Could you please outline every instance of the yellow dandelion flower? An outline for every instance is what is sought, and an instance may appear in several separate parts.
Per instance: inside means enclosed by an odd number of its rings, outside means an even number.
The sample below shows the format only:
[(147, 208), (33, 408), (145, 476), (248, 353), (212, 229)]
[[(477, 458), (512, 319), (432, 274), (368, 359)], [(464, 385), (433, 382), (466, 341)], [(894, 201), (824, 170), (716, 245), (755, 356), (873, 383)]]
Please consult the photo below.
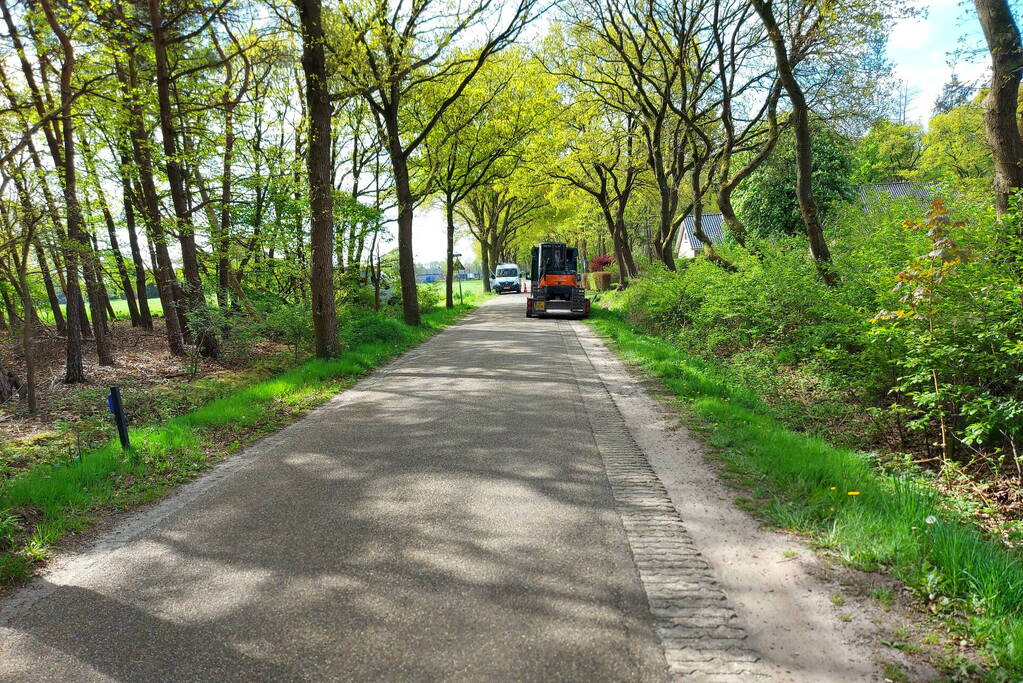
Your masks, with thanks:
[(858, 491), (849, 491), (848, 494), (850, 496), (856, 496), (860, 495), (860, 492)]
[(833, 486), (829, 488), (832, 491), (836, 491), (837, 489), (837, 487)]

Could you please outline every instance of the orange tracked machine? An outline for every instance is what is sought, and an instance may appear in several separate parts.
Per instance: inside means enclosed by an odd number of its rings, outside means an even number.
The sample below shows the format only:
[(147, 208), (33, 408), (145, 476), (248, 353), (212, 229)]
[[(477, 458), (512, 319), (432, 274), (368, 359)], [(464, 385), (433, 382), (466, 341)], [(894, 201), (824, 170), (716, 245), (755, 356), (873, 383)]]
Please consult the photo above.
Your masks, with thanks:
[(569, 247), (564, 243), (544, 242), (531, 249), (530, 289), (526, 303), (526, 317), (545, 317), (552, 314), (564, 314), (582, 318), (588, 317), (590, 310), (590, 302), (585, 296), (581, 274), (578, 270), (578, 249)]

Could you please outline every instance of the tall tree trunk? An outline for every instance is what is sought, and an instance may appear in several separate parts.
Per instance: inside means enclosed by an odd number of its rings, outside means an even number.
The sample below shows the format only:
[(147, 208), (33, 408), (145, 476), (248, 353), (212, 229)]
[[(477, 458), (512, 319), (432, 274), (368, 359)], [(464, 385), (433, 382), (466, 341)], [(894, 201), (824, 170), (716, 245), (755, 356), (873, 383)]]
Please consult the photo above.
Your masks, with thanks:
[(12, 399), (17, 393), (20, 386), (20, 382), (11, 370), (6, 368), (0, 360), (0, 403), (6, 402)]
[[(25, 362), (25, 381), (22, 393), (27, 403), (28, 412), (33, 415), (38, 411), (34, 342), (34, 324), (27, 322), (22, 327), (22, 352)], [(26, 312), (34, 309), (27, 274), (27, 267), (29, 246), (26, 242), (23, 248), (21, 261), (18, 271), (22, 292), (22, 307)], [(32, 316), (26, 315), (26, 320), (38, 319), (34, 312)]]
[(220, 307), (227, 307), (231, 285), (231, 278), (229, 252), (231, 223), (232, 171), (235, 138), (234, 127), (234, 108), (225, 92), (225, 102), (226, 108), (224, 126), (225, 143), (223, 160), (219, 232), (216, 245), (217, 257), (218, 300)]
[(453, 298), (454, 266), (454, 236), (455, 232), (454, 215), (454, 199), (451, 193), (447, 193), (445, 197), (445, 203), (447, 224), (446, 239), (446, 256), (447, 270), (445, 282), (445, 306), (450, 309), (454, 307)]
[[(166, 173), (176, 220), (182, 255), (182, 263), (190, 316), (201, 316), (206, 306), (199, 269), (195, 237), (185, 185), (185, 179), (178, 150), (178, 133), (174, 123), (170, 94), (171, 78), (160, 0), (147, 0), (152, 36), (161, 136), (165, 158)], [(208, 357), (216, 357), (219, 351), (217, 338), (211, 331), (204, 328), (196, 335), (196, 344), (201, 354)]]
[[(46, 245), (50, 258), (54, 265), (54, 271), (57, 274), (61, 292), (66, 292), (67, 287), (66, 276), (65, 274), (66, 270), (63, 259), (60, 256), (60, 252), (55, 246), (53, 241), (48, 241)], [(61, 229), (61, 240), (67, 239), (63, 234), (63, 229)]]
[(619, 217), (616, 221), (616, 228), (621, 240), (621, 248), (622, 254), (627, 271), (627, 277), (632, 278), (639, 276), (639, 271), (636, 265), (626, 226), (622, 217)]
[(748, 239), (748, 232), (745, 225), (741, 222), (736, 214), (731, 200), (735, 185), (729, 182), (720, 184), (717, 196), (717, 204), (720, 213), (729, 233), (739, 245), (746, 247)]
[(337, 353), (337, 321), (334, 289), (332, 188), (331, 175), (331, 107), (328, 90), (321, 0), (295, 0), (300, 18), (303, 47), (302, 64), (305, 77), (305, 92), (309, 118), (309, 135), (306, 159), (310, 195), (312, 263), (310, 281), (314, 330), (315, 354), (321, 358), (329, 358)]
[(656, 245), (658, 256), (669, 271), (676, 271), (675, 258), (675, 240), (672, 238), (678, 235), (673, 229), (674, 217), (669, 214), (661, 217), (660, 236)]
[[(82, 298), (78, 283), (79, 254), (88, 254), (91, 250), (84, 234), (83, 221), (77, 195), (77, 183), (74, 153), (73, 119), (71, 109), (72, 96), (71, 79), (75, 62), (74, 49), (69, 37), (59, 24), (55, 16), (49, 0), (40, 0), (47, 21), (60, 44), (63, 55), (60, 74), (60, 103), (63, 150), (62, 166), (64, 199), (67, 218), (67, 234), (70, 244), (66, 252), (67, 286), (65, 292), (67, 300), (68, 328), (66, 351), (65, 382), (78, 383), (86, 381), (82, 357), (81, 316), (83, 312)], [(95, 325), (95, 335), (98, 350), (105, 345), (102, 325)], [(105, 354), (100, 353), (101, 363)]]
[(491, 292), (490, 277), (491, 262), (490, 261), (490, 243), (480, 240), (481, 263), (483, 271), (482, 275), (483, 281), (483, 287), (485, 292)]
[[(55, 292), (51, 273), (47, 265), (43, 250), (40, 246), (37, 235), (36, 243), (36, 251), (50, 303), (54, 311), (54, 318), (58, 333), (66, 333), (66, 325), (63, 312), (61, 308)], [(48, 183), (42, 182), (41, 188), (50, 223), (57, 238), (61, 240), (65, 239), (65, 232), (61, 224), (57, 203), (51, 192)], [(47, 174), (42, 165), (39, 155), (36, 150), (34, 143), (30, 140), (28, 146), (30, 155), (35, 171), (40, 178), (45, 178)], [(59, 262), (55, 262), (54, 265), (57, 272), (62, 291), (66, 291), (66, 282)]]
[(607, 192), (606, 182), (602, 182), (599, 192), (593, 194), (599, 204), (604, 221), (611, 239), (614, 258), (618, 268), (618, 277), (620, 289), (626, 287), (630, 276), (629, 268), (625, 261), (623, 243), (618, 229), (617, 216), (612, 210), (610, 198)]
[(100, 258), (100, 251), (97, 239), (95, 233), (90, 231), (91, 242), (94, 256), (93, 261), (95, 265), (97, 276), (97, 281), (104, 311), (108, 314), (104, 316), (104, 328), (108, 338), (110, 333), (108, 322), (114, 320), (116, 316), (111, 304), (104, 277), (105, 273)]
[(996, 209), (1001, 215), (1008, 211), (1010, 194), (1023, 187), (1023, 141), (1018, 114), (1020, 85), (1023, 78), (1023, 47), (1019, 29), (1007, 0), (975, 0), (975, 7), (985, 35), (992, 61), (992, 85), (984, 101), (987, 135), (995, 161)]
[(33, 242), (34, 248), (47, 296), (58, 334), (65, 334), (66, 330), (66, 325), (63, 310), (61, 306), (54, 286), (52, 277), (45, 253), (37, 238)]
[(179, 308), (176, 296), (177, 280), (167, 244), (167, 237), (162, 224), (158, 194), (154, 177), (151, 153), (141, 104), (138, 100), (139, 79), (137, 73), (136, 54), (129, 54), (127, 74), (118, 73), (129, 102), (130, 133), (132, 153), (137, 168), (142, 200), (139, 206), (146, 224), (155, 278), (162, 305), (169, 350), (175, 356), (185, 356), (183, 331), (177, 312)]
[(132, 282), (126, 267), (124, 258), (120, 250), (116, 232), (116, 227), (101, 183), (98, 178), (87, 141), (83, 135), (82, 140), (82, 148), (86, 163), (86, 171), (96, 180), (94, 187), (107, 232), (111, 251), (129, 310), (129, 314), (132, 326), (137, 327), (141, 325), (141, 318)]
[(5, 283), (0, 280), (0, 298), (7, 312), (7, 317), (11, 327), (16, 327), (21, 324), (22, 320), (12, 299)]
[[(12, 251), (12, 259), (17, 277), (16, 283), (12, 274), (12, 280), (23, 302), (23, 310), (32, 312), (31, 318), (35, 326), (42, 325), (31, 299), (27, 275), (28, 271), (28, 255), (35, 245), (40, 272), (49, 298), (49, 302), (54, 312), (54, 319), (58, 326), (58, 331), (62, 329), (64, 323), (61, 308), (53, 287), (49, 269), (36, 235), (37, 226), (45, 212), (38, 211), (31, 198), (24, 176), (21, 172), (16, 172), (10, 176), (14, 183), (25, 216), (30, 218), (23, 236), (20, 260)], [(51, 213), (51, 221), (55, 218)], [(31, 350), (26, 346), (26, 352)]]
[[(294, 274), (289, 275), (291, 282), (291, 291), (300, 290), (300, 300), (304, 301), (306, 297), (305, 283), (306, 279), (304, 274), (307, 268), (307, 262), (304, 241), (304, 229), (303, 218), (299, 212), (295, 212), (294, 232), (295, 242), (295, 261), (299, 266), (298, 270), (300, 274), (297, 278)], [(294, 184), (295, 190), (293, 198), (297, 204), (302, 200), (300, 165), (296, 162), (300, 159), (305, 159), (308, 172), (309, 159), (308, 154), (303, 152), (303, 138), (301, 130), (296, 130), (294, 137)], [(269, 263), (271, 272), (276, 279), (276, 273), (274, 257), (274, 241), (270, 241), (269, 254)], [(301, 110), (301, 119), (304, 123), (307, 119), (307, 102), (305, 98), (299, 98)], [(316, 313), (314, 303), (314, 331)], [(296, 278), (298, 287), (294, 287)]]
[[(702, 175), (703, 163), (699, 162), (694, 165), (690, 178), (692, 195), (693, 199), (691, 213), (693, 217), (693, 233), (703, 246), (704, 255), (710, 261), (729, 271), (735, 271), (735, 266), (719, 255), (711, 240), (703, 230), (703, 199), (707, 189), (702, 183)], [(696, 150), (693, 150), (694, 158), (696, 157)]]
[(780, 96), (780, 83), (776, 82), (769, 95), (767, 110), (767, 120), (769, 127), (768, 139), (755, 155), (741, 168), (731, 175), (732, 152), (729, 148), (721, 161), (717, 199), (717, 206), (730, 235), (743, 247), (747, 246), (748, 232), (745, 225), (737, 217), (732, 201), (732, 195), (735, 189), (759, 167), (772, 154), (779, 138), (779, 128), (777, 122), (777, 102)]
[(677, 196), (677, 192), (671, 188), (667, 177), (662, 175), (662, 170), (658, 181), (659, 203), (659, 220), (655, 248), (658, 257), (670, 271), (676, 271), (674, 233), (676, 204), (673, 200), (673, 194)]
[(765, 27), (774, 50), (779, 78), (788, 95), (792, 108), (791, 121), (795, 135), (797, 162), (797, 185), (796, 192), (802, 218), (808, 238), (810, 251), (815, 261), (819, 274), (826, 284), (833, 287), (838, 281), (831, 267), (831, 255), (823, 233), (818, 207), (812, 192), (812, 149), (809, 119), (809, 108), (803, 91), (795, 75), (788, 53), (784, 37), (774, 16), (770, 0), (751, 0)]
[(131, 183), (123, 169), (127, 167), (128, 159), (122, 154), (122, 171), (120, 178), (122, 189), (122, 200), (126, 229), (129, 239), (129, 244), (134, 270), (134, 283), (141, 327), (145, 330), (152, 331), (154, 326), (148, 299), (149, 298), (146, 277), (146, 269), (139, 244), (135, 216), (135, 194), (132, 190)]
[[(100, 365), (108, 366), (113, 365), (113, 360), (107, 337), (108, 328), (105, 315), (106, 301), (106, 289), (99, 266), (98, 255), (89, 243), (82, 255), (82, 269), (88, 295), (89, 309), (89, 316), (92, 324), (93, 336), (96, 343), (98, 360)], [(89, 236), (85, 236), (86, 242)]]
[(638, 276), (638, 270), (636, 266), (625, 221), (625, 213), (632, 191), (630, 183), (627, 190), (618, 192), (614, 213), (612, 214), (608, 205), (606, 220), (609, 220), (612, 238), (615, 243), (616, 257), (619, 267), (619, 279), (622, 287), (626, 286), (628, 279)]
[(398, 209), (397, 223), (398, 227), (399, 271), (402, 292), (403, 318), (407, 325), (418, 326), (421, 322), (419, 310), (412, 239), (412, 229), (414, 214), (414, 198), (411, 187), (407, 160), (401, 147), (397, 111), (388, 111), (386, 123), (389, 154), (391, 158)]
[(612, 243), (615, 261), (618, 266), (618, 273), (619, 285), (622, 289), (626, 287), (629, 279), (628, 267), (625, 261), (621, 242), (617, 234), (612, 233)]
[(173, 310), (178, 322), (177, 323), (182, 332), (182, 338), (186, 344), (191, 344), (195, 342), (192, 334), (188, 327), (187, 310), (188, 312), (187, 299), (185, 293), (179, 280), (175, 279), (171, 284), (174, 299), (177, 303)]
[(110, 335), (110, 323), (116, 319), (116, 313), (112, 305), (105, 279), (108, 274), (105, 270), (99, 256), (100, 252), (94, 232), (92, 238), (93, 248), (95, 256), (94, 260), (97, 276), (98, 287), (102, 301), (102, 305), (105, 315), (103, 316), (104, 322), (104, 328), (108, 339)]
[(491, 242), (491, 248), (489, 262), (491, 267), (496, 269), (497, 265), (501, 263), (500, 253), (504, 245), (500, 243), (496, 241)]

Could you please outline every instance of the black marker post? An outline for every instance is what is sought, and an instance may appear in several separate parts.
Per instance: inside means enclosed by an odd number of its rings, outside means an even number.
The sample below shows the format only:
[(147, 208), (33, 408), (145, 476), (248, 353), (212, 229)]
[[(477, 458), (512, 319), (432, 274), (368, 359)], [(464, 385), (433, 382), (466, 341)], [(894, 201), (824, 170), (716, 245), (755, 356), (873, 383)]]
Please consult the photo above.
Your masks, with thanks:
[(130, 449), (130, 444), (127, 426), (127, 422), (122, 403), (119, 387), (110, 387), (110, 395), (108, 398), (108, 405), (109, 409), (114, 415), (120, 441), (122, 449), (126, 451)]

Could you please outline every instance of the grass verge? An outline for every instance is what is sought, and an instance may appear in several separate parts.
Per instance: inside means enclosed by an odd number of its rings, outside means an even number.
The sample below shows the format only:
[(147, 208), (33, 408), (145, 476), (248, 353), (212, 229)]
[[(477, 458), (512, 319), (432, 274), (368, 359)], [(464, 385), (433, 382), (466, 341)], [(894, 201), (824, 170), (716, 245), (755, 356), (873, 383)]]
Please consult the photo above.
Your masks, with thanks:
[[(461, 282), (461, 290), (463, 298), (478, 297), (484, 294), (483, 280), (467, 280)], [(444, 280), (430, 284), (436, 289), (440, 296), (442, 303), (445, 292), (445, 283)], [(453, 296), (456, 303), (459, 301), (459, 291), (460, 293), (459, 281), (453, 282)]]
[(953, 625), (991, 656), (992, 668), (986, 675), (993, 680), (1018, 680), (1023, 673), (1023, 559), (983, 533), (943, 505), (941, 497), (924, 481), (882, 473), (873, 466), (869, 454), (834, 447), (820, 439), (799, 434), (784, 427), (754, 392), (740, 387), (723, 367), (688, 354), (664, 340), (637, 330), (615, 311), (595, 306), (588, 324), (607, 338), (621, 356), (660, 380), (666, 389), (685, 402), (728, 468), (749, 486), (759, 512), (775, 525), (804, 534), (851, 565), (864, 570), (884, 569), (905, 582), (932, 611), (947, 616)]
[(246, 444), (289, 423), (388, 360), (427, 339), (475, 307), (469, 304), (449, 310), (439, 308), (424, 314), (422, 327), (409, 327), (398, 320), (379, 315), (351, 322), (341, 335), (350, 345), (337, 359), (312, 359), (275, 377), (250, 384), (187, 413), (131, 432), (132, 451), (125, 455), (115, 439), (78, 457), (38, 463), (0, 485), (0, 585), (23, 580), (48, 557), (55, 545), (69, 534), (87, 528), (103, 510), (123, 509), (154, 500), (174, 486), (188, 480), (208, 466)]

